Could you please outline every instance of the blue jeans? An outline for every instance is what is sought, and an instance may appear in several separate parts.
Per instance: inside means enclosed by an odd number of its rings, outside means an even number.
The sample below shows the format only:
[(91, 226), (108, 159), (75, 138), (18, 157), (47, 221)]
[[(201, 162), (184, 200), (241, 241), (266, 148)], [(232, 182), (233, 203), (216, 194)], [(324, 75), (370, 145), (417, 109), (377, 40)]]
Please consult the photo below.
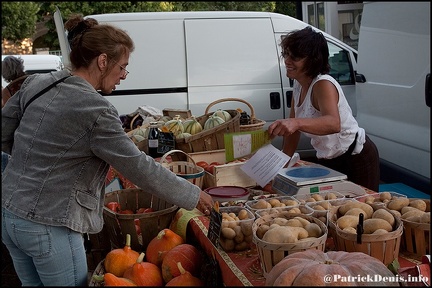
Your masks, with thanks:
[(71, 230), (69, 228), (61, 226), (50, 226), (29, 221), (16, 216), (2, 207), (2, 240), (8, 249), (14, 264), (15, 270), (23, 286), (88, 286), (87, 279), (88, 270), (82, 234)]

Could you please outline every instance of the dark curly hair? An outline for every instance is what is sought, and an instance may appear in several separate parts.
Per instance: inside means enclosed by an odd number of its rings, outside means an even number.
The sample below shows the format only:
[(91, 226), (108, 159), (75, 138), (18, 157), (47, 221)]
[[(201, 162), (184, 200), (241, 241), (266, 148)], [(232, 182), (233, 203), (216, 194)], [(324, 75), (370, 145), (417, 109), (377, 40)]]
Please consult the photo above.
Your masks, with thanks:
[[(124, 31), (108, 24), (99, 24), (97, 20), (92, 18), (88, 18), (84, 19), (81, 15), (76, 14), (71, 16), (65, 24), (65, 28), (68, 32), (68, 40), (71, 48), (70, 59), (73, 68), (88, 68), (93, 59), (104, 53), (107, 54), (108, 58), (114, 61), (119, 61), (122, 55), (127, 52), (133, 52), (134, 48), (134, 44), (133, 41), (128, 34)], [(114, 66), (114, 62), (110, 62), (112, 67)]]
[(300, 58), (298, 59), (306, 58), (305, 63), (306, 74), (310, 77), (314, 78), (319, 74), (328, 74), (330, 70), (329, 60), (328, 62), (329, 52), (327, 42), (323, 34), (312, 29), (313, 27), (309, 26), (300, 30), (295, 30), (290, 32), (285, 36), (283, 38), (280, 44), (282, 51), (282, 57), (289, 55), (293, 58)]

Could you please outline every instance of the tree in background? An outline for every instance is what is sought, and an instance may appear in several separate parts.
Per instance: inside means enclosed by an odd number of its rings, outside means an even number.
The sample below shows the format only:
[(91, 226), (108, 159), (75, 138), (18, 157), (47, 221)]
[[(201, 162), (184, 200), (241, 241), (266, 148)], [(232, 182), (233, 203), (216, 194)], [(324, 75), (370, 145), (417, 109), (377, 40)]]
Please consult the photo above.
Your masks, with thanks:
[(18, 40), (32, 37), (35, 32), (36, 22), (43, 20), (48, 30), (46, 34), (34, 41), (33, 48), (43, 48), (48, 47), (52, 50), (59, 50), (59, 44), (54, 22), (52, 16), (58, 7), (62, 14), (63, 20), (67, 19), (72, 14), (78, 13), (84, 15), (112, 13), (133, 12), (187, 11), (252, 11), (275, 12), (295, 17), (296, 9), (296, 1), (281, 2), (272, 2), (268, 1), (260, 2), (207, 2), (195, 1), (173, 2), (134, 1), (120, 2), (95, 2), (2, 2), (2, 29), (3, 39), (18, 41)]

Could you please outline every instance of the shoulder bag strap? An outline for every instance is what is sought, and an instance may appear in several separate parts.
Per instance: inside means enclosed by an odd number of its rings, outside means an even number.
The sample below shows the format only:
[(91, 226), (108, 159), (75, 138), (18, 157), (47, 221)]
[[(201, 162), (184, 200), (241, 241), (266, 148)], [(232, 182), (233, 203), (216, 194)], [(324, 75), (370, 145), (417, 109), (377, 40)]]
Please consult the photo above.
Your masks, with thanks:
[(45, 93), (53, 87), (57, 85), (58, 83), (62, 82), (67, 78), (71, 76), (69, 75), (68, 75), (54, 82), (42, 90), (34, 96), (28, 101), (24, 107), (23, 112), (24, 114), (24, 112), (29, 105), (35, 100)]

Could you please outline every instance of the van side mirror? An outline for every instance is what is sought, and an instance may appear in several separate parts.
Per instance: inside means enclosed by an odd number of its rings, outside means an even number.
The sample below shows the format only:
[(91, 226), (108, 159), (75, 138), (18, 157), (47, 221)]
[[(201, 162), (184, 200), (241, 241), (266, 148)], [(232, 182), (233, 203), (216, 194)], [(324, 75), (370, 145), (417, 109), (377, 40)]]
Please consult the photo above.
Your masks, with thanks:
[(364, 75), (362, 74), (358, 74), (360, 73), (355, 72), (355, 79), (357, 83), (365, 83), (366, 81), (366, 79)]

